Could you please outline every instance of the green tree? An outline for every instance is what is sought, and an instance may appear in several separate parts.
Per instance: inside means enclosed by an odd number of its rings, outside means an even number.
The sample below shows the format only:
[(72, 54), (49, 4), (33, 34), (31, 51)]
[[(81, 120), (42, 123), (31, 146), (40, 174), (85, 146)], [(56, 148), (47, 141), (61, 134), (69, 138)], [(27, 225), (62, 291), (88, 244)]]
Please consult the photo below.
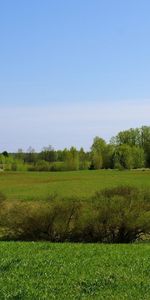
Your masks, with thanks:
[(105, 140), (97, 136), (96, 136), (93, 141), (93, 143), (91, 147), (91, 162), (92, 160), (91, 164), (94, 168), (95, 169), (101, 169), (103, 167), (104, 153), (106, 148), (106, 144)]
[(44, 147), (42, 152), (41, 152), (39, 156), (40, 158), (40, 160), (44, 160), (48, 162), (55, 162), (57, 159), (57, 152), (53, 149), (51, 145), (47, 146), (49, 147)]
[(133, 168), (141, 168), (145, 166), (145, 156), (144, 149), (139, 147), (133, 146), (132, 148), (133, 164)]
[(133, 168), (134, 162), (133, 163), (132, 147), (128, 146), (130, 145), (122, 144), (124, 145), (120, 145), (116, 147), (114, 155), (114, 168), (118, 168), (121, 169), (119, 168), (129, 169)]
[(32, 149), (31, 145), (27, 150), (27, 153), (25, 154), (25, 158), (24, 158), (27, 163), (31, 163), (35, 164), (37, 160), (37, 154), (34, 149), (33, 147)]
[(115, 150), (115, 146), (111, 144), (107, 144), (109, 145), (106, 145), (105, 150), (103, 154), (103, 167), (107, 169), (109, 168), (112, 169), (113, 167), (113, 158)]
[(141, 145), (140, 145), (144, 150), (146, 162), (146, 167), (150, 167), (150, 125), (149, 127), (147, 126), (142, 126), (140, 130), (141, 138)]
[(125, 144), (131, 146), (136, 146), (140, 148), (143, 148), (145, 155), (145, 165), (146, 167), (150, 167), (150, 126), (143, 126), (140, 128), (134, 128), (136, 129), (131, 128), (131, 129), (119, 132), (117, 136), (110, 141), (117, 145), (121, 145)]
[(79, 151), (79, 166), (81, 170), (86, 169), (88, 169), (89, 163), (87, 159), (87, 156), (83, 148), (82, 147)]
[(79, 168), (79, 155), (77, 149), (75, 147), (71, 147), (70, 150), (69, 150), (66, 152), (65, 165), (66, 170), (78, 170)]

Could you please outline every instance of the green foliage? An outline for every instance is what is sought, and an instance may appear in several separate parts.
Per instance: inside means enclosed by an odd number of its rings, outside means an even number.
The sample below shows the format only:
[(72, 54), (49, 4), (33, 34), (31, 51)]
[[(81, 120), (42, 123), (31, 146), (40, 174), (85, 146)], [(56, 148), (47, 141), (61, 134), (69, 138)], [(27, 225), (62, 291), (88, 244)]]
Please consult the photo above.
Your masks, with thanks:
[(131, 146), (136, 146), (142, 148), (144, 151), (145, 156), (146, 160), (146, 166), (149, 167), (150, 167), (150, 127), (148, 126), (142, 126), (141, 128), (137, 128), (135, 129), (131, 128), (131, 129), (125, 131), (119, 132), (114, 141), (117, 145), (120, 145), (125, 144)]
[(55, 162), (57, 159), (57, 154), (55, 150), (50, 146), (47, 147), (46, 146), (40, 154), (39, 153), (39, 158), (40, 160), (44, 160), (50, 162)]
[(106, 169), (111, 168), (109, 169), (113, 169), (114, 165), (113, 159), (114, 155), (115, 149), (114, 145), (108, 144), (107, 146), (106, 144), (105, 150), (103, 154), (103, 167)]
[[(83, 148), (78, 151), (75, 147), (71, 147), (70, 150), (65, 148), (64, 150), (54, 150), (52, 146), (44, 147), (42, 151), (38, 153), (31, 147), (28, 148), (27, 152), (23, 152), (23, 149), (18, 149), (18, 153), (7, 153), (5, 150), (0, 156), (0, 170), (11, 171), (24, 171), (28, 169), (30, 171), (34, 171), (39, 170), (44, 171), (63, 171), (82, 170), (91, 169), (89, 170), (98, 169), (111, 169), (116, 168), (120, 170), (127, 169), (137, 168), (150, 167), (150, 127), (146, 126), (142, 126), (141, 128), (131, 129), (125, 131), (119, 132), (116, 137), (111, 138), (110, 143), (107, 144), (105, 140), (97, 136), (94, 138), (92, 146), (90, 152), (85, 152)], [(45, 166), (48, 161), (49, 165)]]
[(94, 151), (93, 149), (92, 156), (92, 164), (95, 170), (101, 169), (103, 165), (103, 161), (102, 154), (101, 152), (97, 152), (96, 150)]
[(88, 154), (86, 153), (85, 152), (83, 148), (82, 147), (79, 151), (79, 169), (81, 170), (85, 170), (89, 168), (90, 164)]
[(12, 162), (11, 166), (11, 170), (14, 171), (27, 171), (28, 169), (28, 168), (27, 164), (23, 163), (23, 161), (18, 159), (17, 161), (16, 159)]
[(137, 169), (138, 168), (143, 168), (145, 165), (145, 156), (144, 149), (142, 148), (133, 146), (132, 148), (133, 164), (133, 168)]
[(95, 137), (93, 143), (91, 147), (91, 151), (92, 163), (91, 163), (95, 170), (96, 169), (101, 169), (103, 166), (104, 154), (106, 146), (106, 142), (101, 138), (97, 137)]
[(8, 171), (27, 171), (27, 166), (23, 161), (22, 159), (17, 159), (10, 155), (8, 156), (0, 155), (0, 166), (3, 170)]
[(9, 155), (7, 151), (3, 151), (2, 154), (4, 157), (9, 157)]
[(116, 146), (113, 156), (114, 168), (123, 169), (141, 168), (144, 166), (145, 162), (145, 158), (144, 151), (143, 149), (136, 146), (132, 146), (132, 147), (126, 144), (121, 144), (123, 145)]
[(65, 170), (70, 170), (68, 171), (74, 170), (78, 170), (79, 168), (79, 156), (78, 152), (75, 147), (71, 147), (69, 151), (66, 152), (65, 165)]
[(37, 162), (35, 166), (35, 170), (38, 171), (50, 171), (50, 166), (49, 162), (48, 162), (44, 160), (41, 160), (37, 161)]
[(53, 172), (60, 171), (64, 171), (65, 169), (65, 163), (60, 161), (61, 162), (54, 162), (50, 164), (50, 171), (55, 171)]
[(136, 240), (140, 233), (150, 233), (150, 193), (147, 193), (147, 191), (141, 191), (136, 188), (126, 187), (119, 187), (111, 189), (107, 189), (97, 194), (96, 198), (98, 202), (96, 210), (100, 212), (97, 220), (100, 220), (100, 224), (102, 232), (101, 233), (105, 241), (124, 243), (132, 242)]
[(150, 231), (150, 192), (131, 187), (117, 187), (110, 189), (106, 189), (96, 193), (92, 198), (82, 200), (82, 199), (73, 198), (67, 199), (51, 198), (51, 200), (47, 202), (34, 202), (27, 202), (27, 203), (18, 201), (13, 203), (6, 202), (1, 212), (1, 217), (4, 221), (1, 227), (6, 227), (7, 238), (13, 239), (30, 240), (46, 239), (50, 241), (57, 241), (62, 242), (66, 241), (79, 242), (96, 242), (127, 243), (135, 241), (139, 236), (141, 234), (148, 234)]
[(114, 160), (114, 167), (118, 166), (118, 163), (122, 168), (126, 169), (130, 169), (133, 168), (133, 163), (132, 148), (128, 145), (124, 144), (119, 146), (115, 149)]
[(103, 153), (105, 150), (106, 144), (105, 140), (97, 136), (96, 136), (93, 141), (93, 143), (91, 147), (91, 151), (95, 151), (95, 150), (99, 153)]

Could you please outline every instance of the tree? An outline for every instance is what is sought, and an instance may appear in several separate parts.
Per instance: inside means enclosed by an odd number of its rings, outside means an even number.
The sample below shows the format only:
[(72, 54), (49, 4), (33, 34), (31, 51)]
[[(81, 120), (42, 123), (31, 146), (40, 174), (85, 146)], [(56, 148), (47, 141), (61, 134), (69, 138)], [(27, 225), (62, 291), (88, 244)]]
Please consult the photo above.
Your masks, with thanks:
[(87, 160), (87, 157), (85, 152), (83, 148), (82, 147), (79, 151), (79, 155), (80, 167), (81, 170), (86, 169), (88, 169), (89, 163)]
[(78, 152), (75, 147), (71, 147), (69, 151), (66, 152), (65, 165), (66, 170), (78, 170), (79, 168), (79, 156)]
[(147, 126), (142, 126), (140, 130), (141, 138), (141, 145), (140, 145), (144, 150), (146, 162), (146, 167), (150, 167), (150, 125), (149, 127)]
[(44, 147), (43, 150), (40, 154), (40, 156), (39, 154), (41, 160), (44, 160), (50, 162), (55, 162), (57, 159), (57, 152), (53, 149), (51, 145), (47, 146), (49, 147)]
[(133, 162), (132, 149), (129, 145), (123, 144), (121, 145), (116, 147), (114, 154), (114, 168), (116, 168), (131, 169), (133, 166)]
[(101, 169), (103, 165), (103, 160), (101, 152), (98, 153), (97, 151), (93, 151), (92, 154), (92, 164), (94, 167), (94, 169)]
[(2, 154), (4, 157), (8, 157), (9, 155), (7, 151), (3, 151)]
[(95, 169), (100, 169), (104, 166), (103, 165), (104, 152), (106, 148), (106, 144), (105, 140), (97, 136), (96, 136), (93, 141), (93, 143), (91, 147), (91, 158), (92, 162), (91, 164), (94, 168)]
[(37, 158), (37, 154), (35, 152), (34, 148), (33, 148), (30, 146), (27, 150), (27, 152), (25, 156), (25, 161), (29, 163), (34, 163), (35, 165)]
[(111, 144), (110, 144), (106, 145), (106, 146), (103, 156), (103, 167), (107, 169), (110, 168), (112, 169), (113, 167), (113, 158), (115, 150), (115, 146)]
[(19, 148), (17, 153), (16, 154), (15, 158), (16, 156), (16, 158), (24, 160), (24, 153), (22, 148)]
[(117, 136), (110, 141), (113, 141), (116, 145), (120, 145), (125, 144), (131, 146), (135, 146), (141, 148), (143, 148), (145, 156), (145, 165), (146, 167), (150, 167), (150, 126), (143, 126), (140, 128), (134, 128), (136, 129), (131, 128), (131, 129), (119, 132)]
[(5, 163), (6, 159), (4, 155), (0, 154), (0, 169), (4, 170), (5, 168)]
[(35, 170), (38, 171), (50, 171), (50, 165), (47, 161), (43, 160), (39, 160), (39, 162), (38, 160), (35, 166)]
[(133, 146), (132, 148), (133, 164), (133, 168), (141, 168), (145, 166), (145, 156), (144, 149), (139, 147)]

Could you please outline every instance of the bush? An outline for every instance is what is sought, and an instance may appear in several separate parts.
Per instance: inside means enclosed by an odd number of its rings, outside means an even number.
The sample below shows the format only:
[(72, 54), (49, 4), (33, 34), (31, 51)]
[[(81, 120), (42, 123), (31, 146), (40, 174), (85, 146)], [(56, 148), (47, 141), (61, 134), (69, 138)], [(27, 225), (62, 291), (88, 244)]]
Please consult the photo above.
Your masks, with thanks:
[(24, 163), (20, 161), (14, 161), (11, 166), (11, 171), (27, 171), (27, 165)]
[(106, 189), (96, 194), (94, 199), (97, 203), (97, 207), (99, 224), (102, 230), (102, 240), (109, 242), (126, 243), (135, 241), (141, 233), (146, 233), (150, 232), (150, 193), (146, 191), (139, 190), (133, 187), (116, 187), (111, 189)]
[(53, 172), (58, 171), (65, 171), (63, 170), (65, 169), (64, 162), (54, 162), (52, 163), (51, 163), (50, 167), (50, 171), (55, 171)]
[(1, 210), (1, 219), (4, 223), (0, 225), (7, 228), (7, 238), (11, 239), (32, 240), (40, 240), (40, 239), (58, 242), (70, 241), (71, 242), (96, 242), (119, 243), (126, 243), (133, 242), (139, 238), (140, 235), (150, 234), (150, 192), (127, 186), (122, 186), (108, 189), (97, 192), (91, 199), (78, 199), (74, 198), (68, 199), (58, 199), (56, 195), (53, 195), (43, 202), (21, 202), (21, 201), (10, 203), (6, 201)]
[(35, 171), (50, 171), (50, 166), (49, 162), (48, 162), (44, 160), (40, 160), (36, 163), (35, 167)]

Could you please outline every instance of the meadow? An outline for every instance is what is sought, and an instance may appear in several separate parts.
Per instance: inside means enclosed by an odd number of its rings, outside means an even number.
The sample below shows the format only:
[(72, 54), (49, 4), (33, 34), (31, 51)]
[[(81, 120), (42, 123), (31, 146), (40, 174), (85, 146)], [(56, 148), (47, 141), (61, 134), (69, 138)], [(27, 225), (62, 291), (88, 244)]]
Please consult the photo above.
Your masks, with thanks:
[(98, 299), (114, 299), (118, 300), (125, 299), (150, 299), (150, 262), (149, 258), (150, 248), (150, 244), (113, 245), (95, 244), (60, 244), (24, 242), (0, 242), (0, 299), (33, 299), (31, 300), (44, 299), (46, 300), (51, 299)]
[(61, 197), (68, 197), (72, 196), (79, 197), (85, 197), (93, 195), (95, 192), (105, 188), (113, 187), (119, 185), (130, 185), (135, 186), (141, 188), (150, 188), (150, 171), (148, 170), (143, 171), (141, 170), (122, 171), (112, 170), (94, 170), (90, 171), (86, 170), (86, 171), (55, 172), (0, 172), (0, 191), (6, 195), (7, 199), (14, 200), (41, 200), (46, 199), (49, 195), (56, 194)]
[[(69, 299), (114, 299), (118, 300), (125, 299), (150, 299), (150, 262), (149, 258), (150, 248), (150, 243), (112, 244), (94, 243), (61, 243), (39, 242), (4, 242), (0, 241), (0, 300), (11, 299), (30, 299), (34, 300), (39, 299)], [(12, 203), (18, 200), (22, 202), (30, 201), (34, 204), (56, 193), (60, 198), (65, 197), (73, 196), (85, 198), (93, 195), (96, 191), (121, 185), (129, 185), (150, 190), (150, 171), (135, 170), (129, 171), (99, 170), (101, 171), (85, 171), (48, 173), (44, 172), (4, 172), (0, 173), (0, 191), (4, 193), (8, 201)]]

